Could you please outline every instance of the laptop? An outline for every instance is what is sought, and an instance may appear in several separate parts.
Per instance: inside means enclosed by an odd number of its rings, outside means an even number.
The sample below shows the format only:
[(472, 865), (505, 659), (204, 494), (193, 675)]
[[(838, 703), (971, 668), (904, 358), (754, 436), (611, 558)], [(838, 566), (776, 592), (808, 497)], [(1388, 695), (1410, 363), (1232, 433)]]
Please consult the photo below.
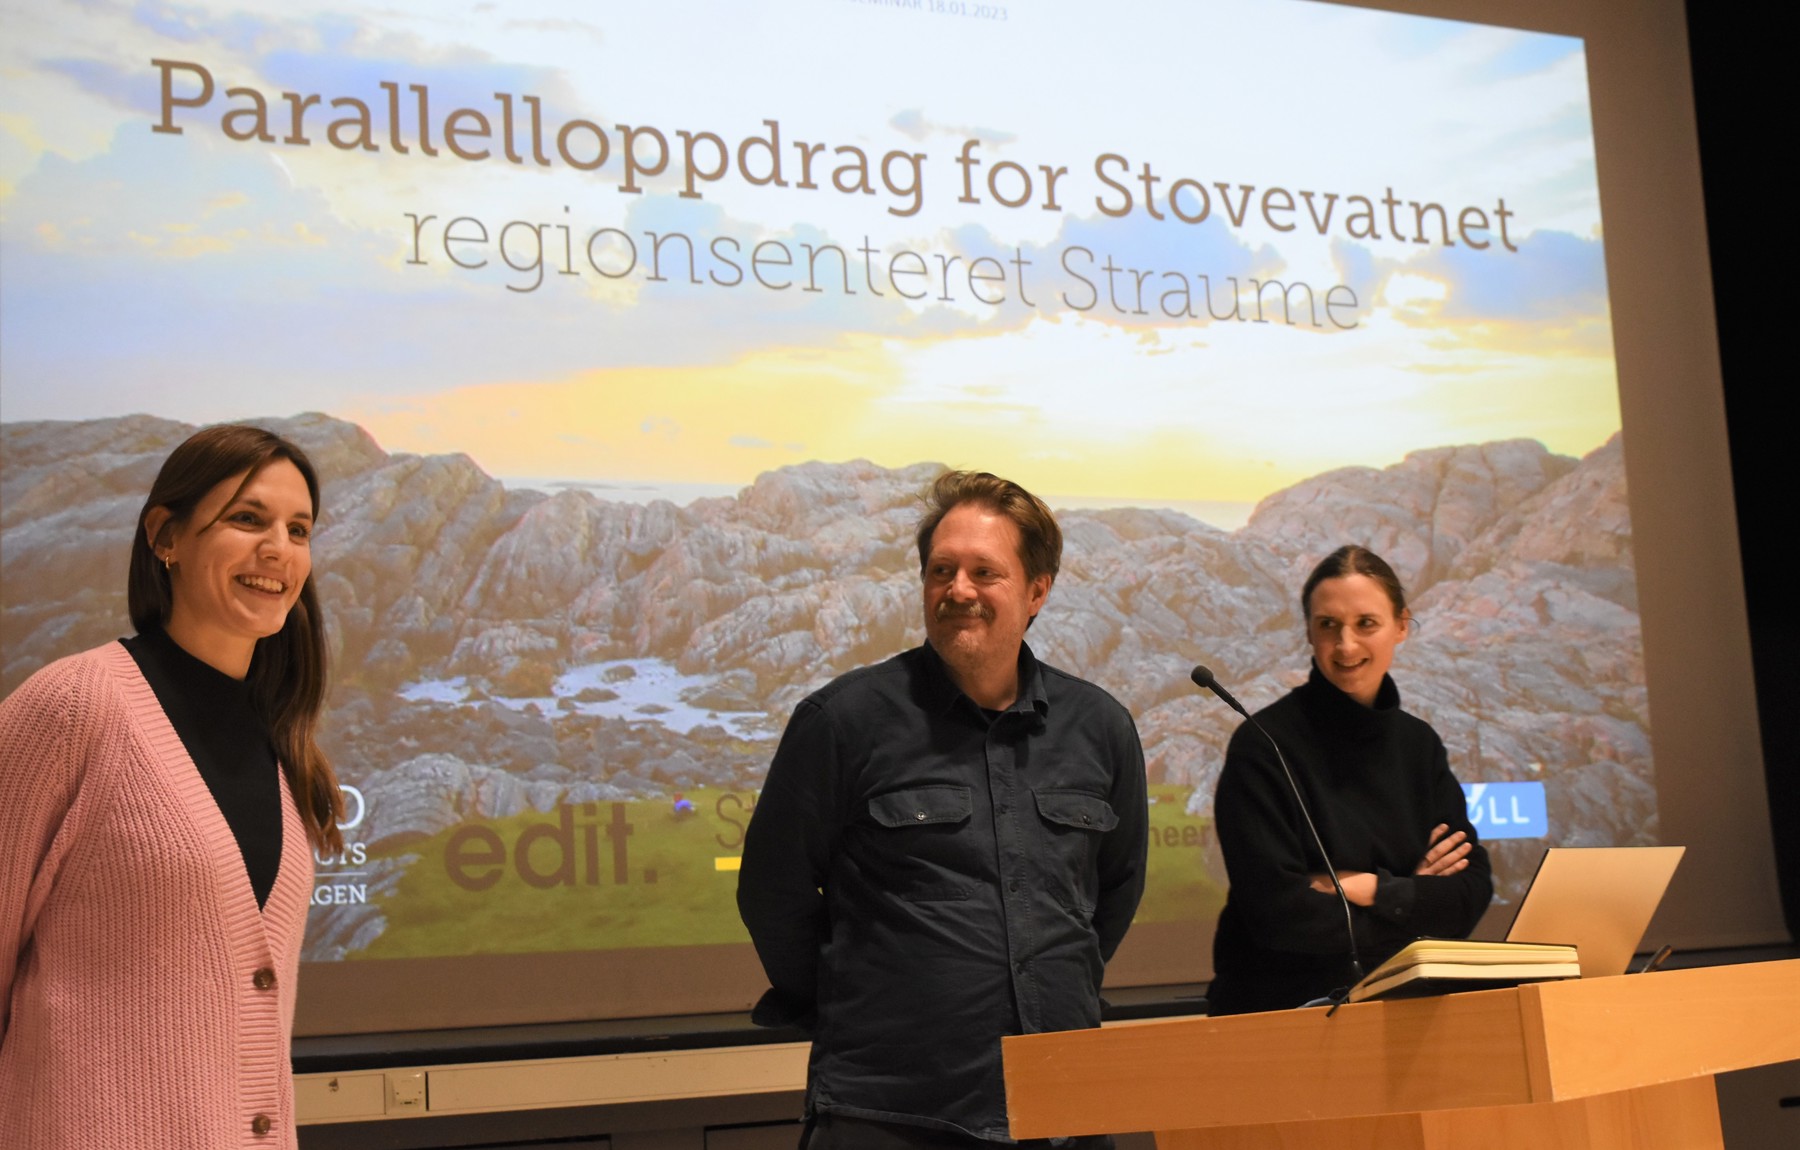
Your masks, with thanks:
[(1578, 949), (1582, 977), (1624, 974), (1686, 848), (1682, 846), (1657, 847), (1548, 847), (1506, 936), (1506, 941), (1571, 944)]

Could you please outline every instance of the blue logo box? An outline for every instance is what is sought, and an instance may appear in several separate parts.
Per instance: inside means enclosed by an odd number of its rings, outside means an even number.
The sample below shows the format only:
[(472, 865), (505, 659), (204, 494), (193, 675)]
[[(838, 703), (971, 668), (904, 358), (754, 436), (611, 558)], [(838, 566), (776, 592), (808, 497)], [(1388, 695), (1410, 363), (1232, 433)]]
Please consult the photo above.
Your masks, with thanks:
[(1549, 835), (1546, 795), (1543, 782), (1528, 781), (1462, 784), (1470, 821), (1482, 840), (1517, 838), (1541, 838)]

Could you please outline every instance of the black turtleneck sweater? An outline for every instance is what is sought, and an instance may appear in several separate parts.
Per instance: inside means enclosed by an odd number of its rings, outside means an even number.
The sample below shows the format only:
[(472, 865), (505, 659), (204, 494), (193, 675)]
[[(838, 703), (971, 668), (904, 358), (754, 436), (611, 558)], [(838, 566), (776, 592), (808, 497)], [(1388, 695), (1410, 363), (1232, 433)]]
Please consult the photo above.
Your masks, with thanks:
[(259, 907), (263, 906), (276, 880), (282, 847), (281, 777), (266, 724), (256, 715), (247, 682), (232, 678), (187, 652), (162, 631), (157, 629), (121, 641), (136, 662), (236, 838)]
[[(1464, 870), (1451, 876), (1414, 876), (1413, 871), (1427, 850), (1431, 828), (1442, 823), (1476, 841), (1461, 789), (1450, 771), (1442, 742), (1427, 723), (1402, 711), (1393, 679), (1384, 677), (1374, 708), (1364, 707), (1327, 681), (1315, 666), (1307, 683), (1256, 714), (1286, 756), (1337, 869), (1377, 874), (1377, 896), (1373, 907), (1351, 907), (1365, 973), (1419, 936), (1462, 937), (1475, 927), (1492, 895), (1487, 853), (1477, 843)], [(1246, 722), (1232, 736), (1215, 797), (1215, 822), (1231, 884), (1214, 938), (1215, 979), (1207, 995), (1213, 1015), (1295, 1007), (1353, 983), (1342, 906), (1336, 895), (1310, 890), (1309, 875), (1325, 871), (1267, 740)]]

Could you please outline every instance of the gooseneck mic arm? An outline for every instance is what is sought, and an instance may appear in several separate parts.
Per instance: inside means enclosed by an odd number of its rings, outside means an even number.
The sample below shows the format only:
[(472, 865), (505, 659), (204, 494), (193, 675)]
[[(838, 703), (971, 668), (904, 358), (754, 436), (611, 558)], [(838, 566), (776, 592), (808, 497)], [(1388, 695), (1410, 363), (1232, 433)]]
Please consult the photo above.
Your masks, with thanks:
[[(1217, 680), (1210, 668), (1204, 665), (1196, 665), (1189, 676), (1196, 685), (1215, 694), (1259, 732), (1274, 750), (1279, 764), (1311, 838), (1324, 862), (1327, 873), (1339, 899), (1344, 915), (1349, 944), (1349, 955), (1355, 982), (1360, 982), (1364, 975), (1356, 940), (1351, 905), (1298, 785), (1275, 739)], [(1342, 1003), (1351, 988), (1345, 987), (1334, 993), (1332, 1012)]]

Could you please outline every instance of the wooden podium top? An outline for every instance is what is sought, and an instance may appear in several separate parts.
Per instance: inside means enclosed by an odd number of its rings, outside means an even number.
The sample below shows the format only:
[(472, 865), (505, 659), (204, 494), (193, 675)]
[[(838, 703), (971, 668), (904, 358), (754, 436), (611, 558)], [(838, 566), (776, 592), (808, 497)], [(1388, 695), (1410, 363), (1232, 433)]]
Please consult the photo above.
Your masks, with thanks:
[(1295, 1121), (1567, 1100), (1800, 1058), (1800, 959), (1526, 985), (1507, 989), (1345, 1006), (1329, 1019), (1323, 1009), (1123, 1024), (1102, 1029), (1003, 1038), (1009, 1116), (1016, 1138)]

